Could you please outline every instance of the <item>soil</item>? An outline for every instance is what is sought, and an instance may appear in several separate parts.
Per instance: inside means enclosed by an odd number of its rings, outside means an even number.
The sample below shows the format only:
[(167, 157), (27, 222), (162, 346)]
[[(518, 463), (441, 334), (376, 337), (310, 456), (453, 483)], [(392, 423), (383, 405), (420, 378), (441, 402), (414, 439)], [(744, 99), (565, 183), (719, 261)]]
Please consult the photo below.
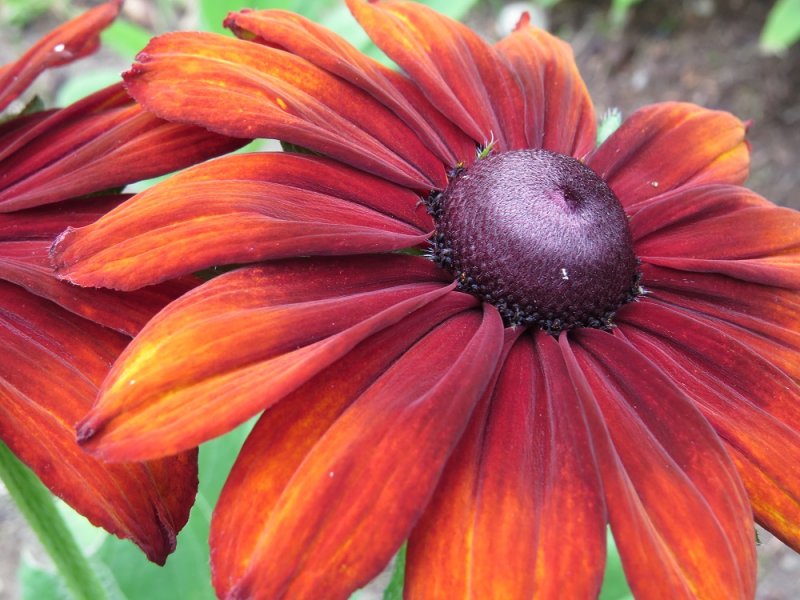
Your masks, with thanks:
[(747, 186), (773, 201), (796, 209), (800, 208), (800, 170), (796, 162), (800, 145), (800, 44), (783, 56), (762, 56), (758, 49), (759, 34), (771, 2), (735, 0), (669, 2), (648, 0), (635, 10), (629, 27), (622, 33), (603, 33), (597, 22), (604, 15), (596, 13), (587, 19), (587, 3), (575, 1), (554, 14), (553, 20), (572, 41), (577, 60), (599, 112), (609, 107), (619, 107), (625, 115), (646, 103), (670, 100), (690, 101), (710, 108), (730, 111), (741, 119), (753, 121), (747, 135), (752, 147), (751, 176)]
[[(748, 186), (776, 203), (800, 209), (800, 170), (796, 162), (800, 145), (800, 43), (781, 56), (763, 56), (758, 49), (759, 34), (772, 1), (722, 0), (646, 0), (632, 9), (625, 27), (610, 27), (606, 1), (563, 0), (547, 13), (551, 29), (571, 43), (599, 115), (616, 106), (625, 115), (648, 103), (669, 100), (691, 101), (711, 108), (726, 110), (753, 122), (748, 134), (753, 149), (751, 175)], [(758, 598), (762, 600), (800, 600), (800, 556), (763, 532), (759, 555), (761, 563)], [(36, 546), (7, 497), (0, 492), (0, 600), (17, 599), (15, 573), (21, 551)], [(54, 24), (53, 15), (45, 16), (21, 34), (0, 24), (0, 63), (11, 60)], [(498, 38), (498, 14), (503, 2), (486, 3), (475, 10), (468, 21), (491, 38)], [(39, 83), (38, 91), (47, 97), (72, 73), (84, 72), (94, 66), (85, 60), (78, 66), (52, 72)], [(137, 19), (146, 19), (149, 12), (156, 11), (157, 2), (129, 0), (129, 10), (135, 10)], [(104, 65), (117, 65), (120, 71), (127, 65), (108, 51), (93, 59)]]

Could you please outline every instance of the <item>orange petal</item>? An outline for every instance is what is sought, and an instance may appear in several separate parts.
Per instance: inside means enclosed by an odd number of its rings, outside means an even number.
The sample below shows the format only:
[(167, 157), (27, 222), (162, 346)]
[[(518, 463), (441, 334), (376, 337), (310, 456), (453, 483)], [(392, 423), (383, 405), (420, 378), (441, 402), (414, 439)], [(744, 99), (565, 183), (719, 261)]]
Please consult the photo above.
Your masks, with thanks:
[(66, 64), (95, 52), (99, 45), (99, 35), (118, 15), (123, 0), (112, 0), (94, 8), (52, 30), (38, 41), (18, 60), (0, 68), (0, 113), (28, 87), (39, 74), (48, 69)]
[(421, 4), (391, 0), (381, 1), (346, 0), (350, 10), (373, 41), (410, 76), (434, 105), (447, 117), (480, 145), (496, 140), (499, 150), (525, 148), (524, 127), (518, 122), (525, 105), (521, 89), (512, 70), (504, 57), (467, 27)]
[(136, 460), (172, 454), (222, 434), (285, 396), (371, 335), (387, 327), (450, 290), (440, 279), (442, 273), (427, 259), (402, 255), (378, 255), (335, 260), (299, 259), (245, 268), (217, 277), (168, 306), (148, 324), (120, 358), (103, 385), (97, 406), (79, 426), (79, 441), (101, 457), (113, 460)]
[(48, 252), (51, 240), (0, 242), (0, 279), (19, 285), (35, 295), (49, 299), (69, 311), (110, 328), (131, 335), (138, 333), (148, 320), (170, 302), (194, 287), (200, 282), (194, 278), (185, 278), (142, 289), (130, 294), (125, 294), (108, 290), (81, 288), (58, 280), (50, 266)]
[(407, 189), (325, 159), (303, 155), (260, 153), (227, 157), (199, 165), (150, 188), (93, 225), (79, 230), (68, 229), (58, 240), (52, 251), (59, 278), (79, 284), (130, 290), (213, 266), (250, 263), (260, 260), (320, 254), (335, 255), (380, 252), (412, 247), (424, 242), (433, 225), (417, 195)]
[(58, 281), (50, 265), (48, 251), (54, 237), (68, 225), (82, 226), (92, 222), (128, 197), (124, 195), (107, 195), (75, 200), (0, 215), (0, 278), (20, 286), (32, 293), (50, 300), (72, 312), (102, 325), (134, 336), (153, 315), (170, 302), (198, 284), (198, 280), (189, 277), (172, 281), (129, 294), (122, 294), (105, 290), (84, 289)]
[(216, 507), (211, 524), (212, 575), (218, 596), (224, 598), (245, 574), (250, 563), (259, 560), (253, 553), (266, 530), (276, 505), (295, 472), (322, 436), (350, 405), (406, 351), (433, 328), (454, 316), (477, 305), (475, 298), (461, 293), (451, 293), (422, 308), (401, 321), (370, 338), (264, 413), (248, 438), (227, 481)]
[(121, 85), (115, 85), (100, 91), (27, 127), (17, 129), (0, 151), (0, 172), (4, 173), (0, 185), (0, 212), (7, 212), (55, 202), (82, 195), (106, 190), (128, 183), (167, 173), (243, 146), (243, 141), (226, 138), (199, 128), (164, 122), (145, 112), (128, 97)]
[[(751, 454), (751, 450), (741, 451), (736, 447), (729, 444), (727, 449), (743, 480), (748, 491), (756, 520), (759, 524), (797, 552), (800, 552), (800, 497), (792, 490), (788, 489), (772, 476), (771, 469), (763, 467)], [(777, 438), (791, 443), (791, 453), (782, 455), (783, 461), (777, 467), (782, 473), (786, 473), (786, 465), (791, 464), (796, 465), (797, 455), (798, 435)], [(760, 430), (767, 433), (772, 429), (766, 426)]]
[(384, 66), (362, 53), (335, 33), (297, 14), (279, 10), (254, 11), (247, 9), (228, 14), (225, 24), (240, 38), (286, 50), (309, 61), (318, 67), (345, 80), (368, 93), (397, 115), (445, 165), (453, 166), (460, 162), (471, 162), (474, 158), (476, 144), (433, 107), (420, 90), (403, 75)]
[(596, 142), (596, 120), (593, 105), (587, 88), (578, 70), (571, 47), (566, 43), (543, 30), (530, 25), (530, 18), (526, 13), (512, 33), (496, 45), (497, 50), (508, 59), (516, 75), (520, 80), (524, 94), (524, 123), (526, 147), (544, 149), (581, 158), (594, 149)]
[(276, 138), (332, 157), (395, 182), (424, 192), (446, 185), (445, 167), (396, 116), (369, 95), (303, 59), (274, 48), (206, 33), (173, 33), (154, 38), (138, 56), (138, 61), (124, 76), (129, 92), (150, 111), (167, 120), (196, 124), (226, 135), (249, 138)]
[[(434, 498), (409, 539), (405, 592), (407, 598), (596, 598), (602, 582), (606, 540), (606, 517), (601, 483), (581, 408), (555, 341), (548, 335), (538, 334), (535, 339), (526, 334), (518, 339), (505, 362), (494, 389), (487, 392), (473, 415), (472, 422), (447, 466)], [(563, 543), (567, 540), (580, 540), (580, 543)]]
[(433, 492), (445, 463), (468, 421), (473, 408), (490, 379), (502, 346), (502, 322), (494, 307), (485, 307), (483, 313), (474, 310), (461, 313), (435, 328), (398, 359), (342, 413), (307, 454), (278, 499), (243, 575), (232, 587), (227, 598), (344, 598), (378, 574), (406, 537)]
[(790, 209), (777, 207), (746, 188), (716, 185), (688, 188), (651, 200), (637, 211), (631, 220), (636, 252), (643, 262), (680, 270), (723, 274), (745, 281), (800, 290), (800, 214)]
[(587, 164), (607, 182), (627, 210), (641, 202), (679, 187), (715, 183), (740, 184), (747, 178), (749, 167), (749, 145), (745, 139), (746, 125), (728, 112), (708, 110), (692, 104), (668, 102), (647, 106), (633, 113), (588, 159)]
[(87, 411), (97, 393), (97, 386), (118, 354), (126, 345), (128, 338), (71, 314), (50, 303), (6, 282), (0, 282), (0, 343), (3, 349), (3, 359), (0, 363), (0, 437), (22, 461), (26, 463), (50, 489), (93, 523), (120, 537), (133, 539), (152, 561), (162, 564), (175, 546), (175, 537), (187, 520), (197, 487), (196, 451), (154, 462), (108, 465), (84, 453), (76, 443), (73, 426)]
[(800, 384), (771, 363), (774, 357), (784, 354), (796, 361), (797, 349), (790, 351), (781, 344), (764, 345), (767, 355), (760, 355), (750, 347), (740, 328), (684, 307), (676, 308), (653, 299), (624, 312), (625, 333), (638, 348), (682, 386), (715, 428), (731, 450), (753, 501), (759, 521), (797, 549), (800, 544), (800, 472)]
[(610, 521), (630, 586), (636, 598), (664, 598), (665, 591), (670, 598), (707, 598), (712, 599), (753, 598), (756, 564), (751, 508), (740, 478), (713, 430), (688, 397), (665, 373), (617, 334), (585, 329), (568, 338), (562, 333), (561, 346), (569, 371), (582, 399), (606, 493)]

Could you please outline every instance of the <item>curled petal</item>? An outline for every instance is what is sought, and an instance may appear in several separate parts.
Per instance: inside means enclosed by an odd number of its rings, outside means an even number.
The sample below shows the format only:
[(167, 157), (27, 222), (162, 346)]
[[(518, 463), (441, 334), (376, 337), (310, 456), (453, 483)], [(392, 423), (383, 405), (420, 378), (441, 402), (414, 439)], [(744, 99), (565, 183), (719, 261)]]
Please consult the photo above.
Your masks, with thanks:
[(689, 103), (666, 102), (647, 106), (633, 113), (588, 159), (587, 164), (608, 183), (627, 211), (639, 203), (679, 187), (718, 183), (739, 185), (747, 178), (749, 167), (749, 146), (745, 139), (746, 125), (728, 112), (708, 110)]
[(218, 277), (178, 299), (153, 318), (122, 355), (102, 387), (98, 404), (78, 428), (79, 441), (98, 455), (110, 460), (136, 460), (172, 454), (224, 433), (288, 394), (369, 336), (402, 319), (453, 288), (440, 281), (440, 271), (428, 260), (402, 255), (385, 255), (333, 260), (299, 259), (241, 269)]
[(8, 212), (54, 202), (123, 185), (132, 182), (167, 173), (241, 146), (243, 141), (224, 137), (199, 128), (165, 122), (145, 112), (129, 98), (120, 84), (100, 91), (36, 123), (31, 127), (17, 130), (9, 144), (0, 150), (0, 212)]
[(691, 401), (667, 375), (620, 336), (594, 330), (582, 330), (569, 338), (563, 333), (560, 341), (563, 355), (581, 397), (602, 475), (610, 521), (631, 589), (637, 598), (662, 598), (665, 588), (676, 598), (751, 598), (754, 594), (756, 561), (749, 501), (735, 468), (714, 431)]
[[(465, 294), (451, 293), (422, 308), (396, 324), (371, 337), (264, 413), (249, 436), (226, 483), (214, 513), (211, 526), (212, 574), (218, 597), (225, 598), (246, 573), (250, 563), (258, 564), (262, 558), (253, 553), (266, 532), (277, 502), (305, 458), (324, 434), (351, 404), (412, 346), (434, 328), (457, 314), (476, 307), (478, 301)], [(250, 510), (240, 510), (244, 502)]]
[(632, 216), (631, 225), (637, 255), (645, 262), (678, 270), (724, 274), (745, 281), (800, 290), (800, 214), (789, 209), (777, 207), (749, 190), (740, 187), (715, 185), (684, 189), (650, 201)]
[(404, 353), (340, 414), (309, 451), (280, 495), (265, 526), (243, 576), (231, 586), (227, 598), (344, 598), (379, 573), (406, 537), (433, 492), (446, 462), (468, 421), (473, 408), (491, 378), (503, 342), (502, 322), (494, 307), (485, 307), (482, 314), (475, 310), (463, 312), (436, 327)]
[(58, 276), (73, 283), (129, 290), (216, 265), (240, 264), (269, 259), (318, 254), (335, 255), (380, 252), (412, 247), (424, 242), (433, 225), (417, 195), (407, 189), (325, 159), (303, 155), (261, 153), (226, 157), (197, 166), (150, 188), (88, 228), (67, 231), (57, 240), (52, 253)]
[(684, 308), (679, 309), (651, 300), (623, 313), (626, 335), (632, 343), (686, 390), (729, 448), (746, 485), (758, 520), (766, 527), (795, 548), (800, 547), (800, 411), (797, 400), (800, 396), (800, 385), (773, 364), (773, 359), (782, 354), (790, 355), (796, 362), (797, 350), (788, 351), (782, 343), (764, 344), (764, 350), (772, 350), (765, 356), (758, 354), (741, 335), (741, 330), (721, 320)]
[(120, 9), (123, 0), (112, 0), (90, 10), (51, 31), (38, 41), (17, 61), (0, 68), (0, 112), (4, 109), (28, 87), (39, 74), (48, 69), (66, 64), (95, 52), (99, 45), (99, 33), (114, 21)]
[(445, 168), (402, 121), (368, 94), (299, 57), (274, 48), (207, 33), (173, 33), (154, 38), (138, 56), (138, 61), (124, 76), (129, 92), (150, 111), (167, 120), (196, 124), (226, 135), (248, 138), (275, 138), (327, 155), (400, 184), (425, 192), (446, 185)]
[[(538, 334), (535, 339), (525, 334), (517, 340), (504, 363), (493, 388), (489, 389), (476, 409), (470, 425), (447, 466), (434, 497), (409, 540), (405, 594), (409, 598), (556, 598), (596, 598), (602, 582), (606, 540), (606, 518), (602, 487), (583, 413), (555, 340), (545, 334)], [(580, 540), (580, 544), (562, 543), (566, 539)]]
[(279, 10), (254, 11), (246, 9), (228, 14), (225, 24), (240, 38), (286, 50), (343, 79), (368, 93), (398, 116), (444, 164), (452, 166), (460, 162), (470, 162), (474, 159), (475, 143), (433, 107), (426, 97), (404, 76), (384, 66), (361, 52), (335, 33), (297, 14)]
[(530, 25), (530, 18), (526, 13), (512, 33), (496, 45), (497, 50), (508, 59), (522, 86), (524, 103), (524, 124), (526, 148), (541, 148), (555, 152), (582, 158), (596, 146), (596, 122), (593, 105), (586, 86), (577, 68), (572, 50), (568, 44), (543, 30)]
[(497, 141), (500, 150), (525, 148), (524, 128), (519, 124), (519, 117), (524, 108), (522, 91), (511, 68), (504, 57), (469, 28), (420, 4), (393, 0), (381, 1), (347, 0), (350, 10), (374, 42), (405, 71), (439, 110), (479, 144)]
[(152, 561), (162, 564), (175, 546), (175, 536), (187, 521), (197, 486), (196, 452), (192, 451), (173, 457), (153, 462), (109, 465), (94, 459), (76, 445), (73, 425), (87, 412), (97, 392), (97, 387), (115, 358), (128, 342), (127, 337), (80, 318), (11, 284), (0, 282), (0, 343), (3, 349), (3, 359), (0, 363), (0, 437), (22, 461), (26, 463), (50, 489), (93, 523), (120, 537), (133, 539)]

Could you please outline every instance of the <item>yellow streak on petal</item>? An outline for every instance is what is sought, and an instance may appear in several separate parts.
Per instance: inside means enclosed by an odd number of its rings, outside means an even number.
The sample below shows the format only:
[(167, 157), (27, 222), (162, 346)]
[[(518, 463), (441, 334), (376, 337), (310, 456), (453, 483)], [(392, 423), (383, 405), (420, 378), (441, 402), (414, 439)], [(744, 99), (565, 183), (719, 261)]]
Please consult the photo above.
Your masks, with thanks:
[(421, 44), (426, 53), (431, 53), (431, 48), (425, 36), (419, 29), (405, 14), (397, 12), (392, 12), (392, 14), (397, 20), (402, 22), (409, 30), (415, 34), (415, 38), (413, 39), (409, 36), (403, 36), (398, 39), (408, 50), (416, 50), (418, 45)]

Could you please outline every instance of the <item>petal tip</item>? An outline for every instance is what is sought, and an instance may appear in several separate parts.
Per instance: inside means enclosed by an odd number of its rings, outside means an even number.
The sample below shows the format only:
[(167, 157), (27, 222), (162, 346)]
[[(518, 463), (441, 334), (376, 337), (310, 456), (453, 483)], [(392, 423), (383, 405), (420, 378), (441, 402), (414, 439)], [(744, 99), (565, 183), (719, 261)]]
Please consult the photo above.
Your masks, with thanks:
[(514, 32), (519, 31), (524, 28), (531, 25), (530, 24), (531, 19), (529, 11), (523, 11), (513, 30)]
[(76, 440), (78, 444), (83, 446), (87, 443), (94, 437), (96, 433), (96, 429), (90, 425), (86, 424), (80, 424), (76, 429)]
[(131, 65), (130, 68), (122, 73), (122, 78), (125, 83), (128, 84), (133, 80), (145, 73), (145, 69), (142, 63), (147, 62), (149, 55), (143, 52), (136, 55), (136, 62)]

